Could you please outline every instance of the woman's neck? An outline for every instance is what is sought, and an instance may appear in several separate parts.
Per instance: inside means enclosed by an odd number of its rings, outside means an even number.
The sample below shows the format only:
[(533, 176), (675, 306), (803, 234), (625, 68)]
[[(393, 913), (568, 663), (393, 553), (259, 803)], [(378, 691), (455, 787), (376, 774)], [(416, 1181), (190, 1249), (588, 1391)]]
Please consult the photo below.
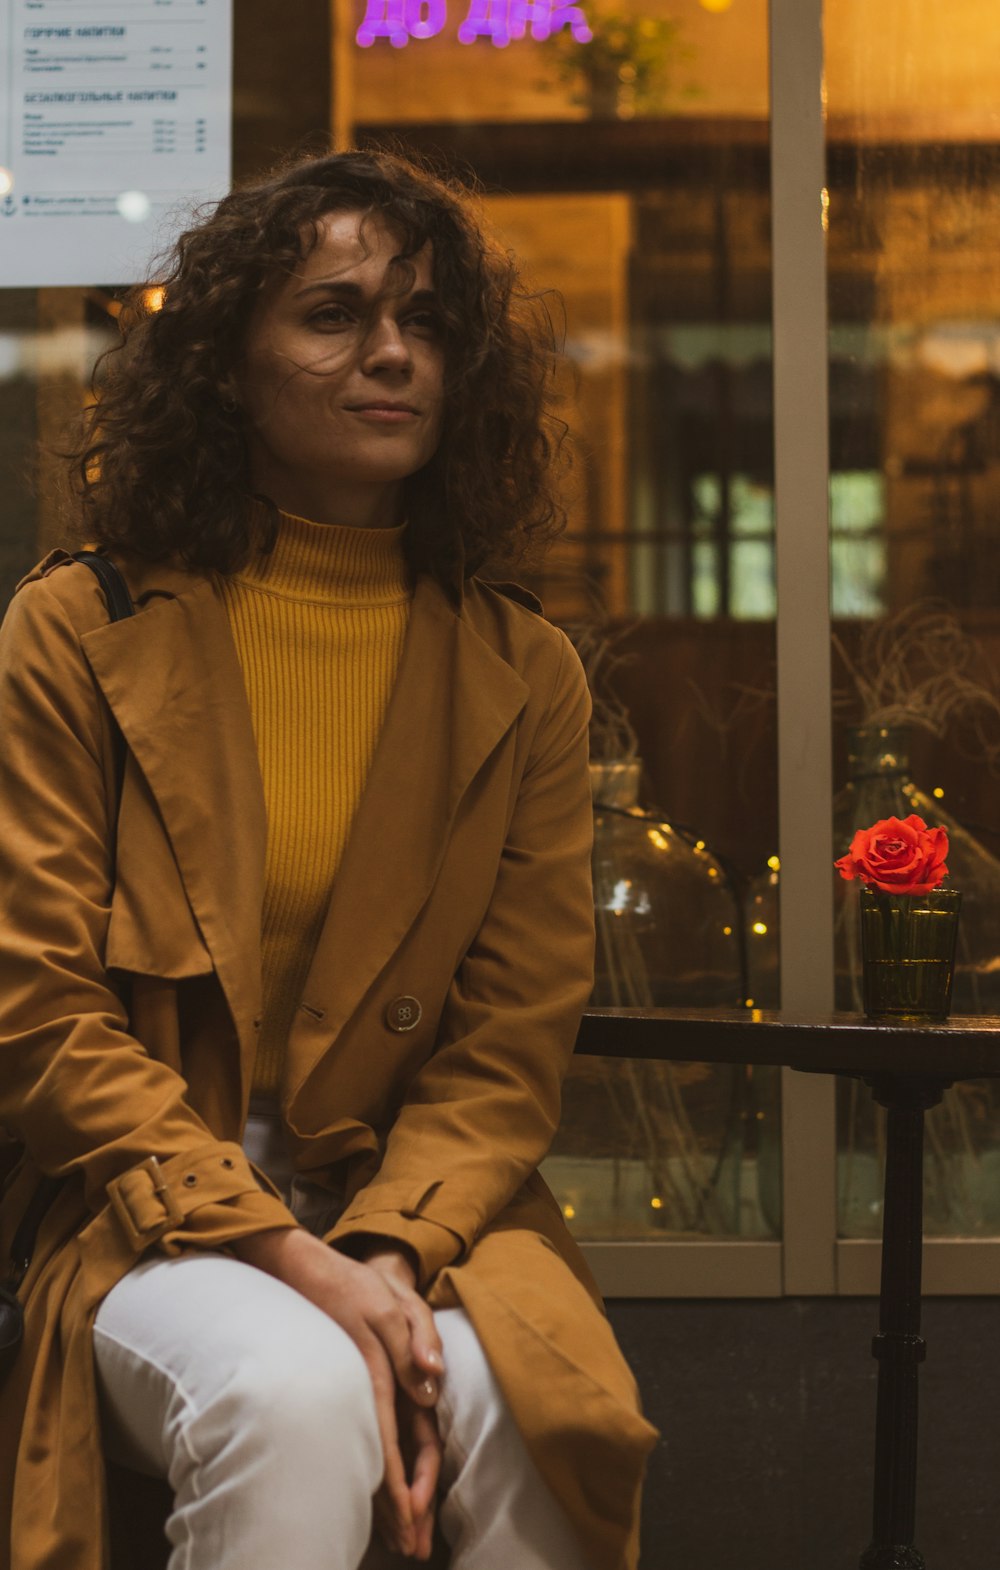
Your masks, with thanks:
[(256, 493), (269, 497), (282, 512), (324, 525), (379, 529), (397, 527), (405, 520), (402, 482), (346, 485), (322, 475), (255, 472), (253, 476), (253, 487)]

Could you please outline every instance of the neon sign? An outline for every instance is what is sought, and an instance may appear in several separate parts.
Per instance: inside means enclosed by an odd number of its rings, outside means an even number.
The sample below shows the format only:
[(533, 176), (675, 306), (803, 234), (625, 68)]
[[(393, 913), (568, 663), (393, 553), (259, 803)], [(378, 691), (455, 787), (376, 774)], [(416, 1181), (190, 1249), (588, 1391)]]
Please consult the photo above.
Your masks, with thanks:
[[(486, 38), (494, 47), (505, 48), (511, 41), (525, 38), (529, 32), (534, 41), (543, 41), (568, 28), (577, 43), (592, 42), (593, 35), (580, 4), (564, 4), (557, 0), (469, 0), (468, 14), (457, 30), (459, 41), (467, 45)], [(356, 33), (356, 41), (362, 47), (370, 47), (379, 39), (386, 39), (393, 48), (404, 48), (411, 38), (419, 40), (433, 37), (443, 32), (447, 19), (447, 0), (366, 0), (365, 15)]]

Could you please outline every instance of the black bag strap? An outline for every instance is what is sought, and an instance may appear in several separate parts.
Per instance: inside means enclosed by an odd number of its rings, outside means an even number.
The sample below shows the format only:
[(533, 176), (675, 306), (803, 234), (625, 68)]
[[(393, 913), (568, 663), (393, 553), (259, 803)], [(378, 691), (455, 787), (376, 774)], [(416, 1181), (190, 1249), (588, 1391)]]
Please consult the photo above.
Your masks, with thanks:
[(12, 1241), (10, 1251), (10, 1268), (4, 1284), (11, 1290), (17, 1289), (28, 1270), (41, 1224), (51, 1205), (66, 1182), (66, 1178), (46, 1177), (39, 1182), (26, 1207)]
[[(66, 1182), (66, 1178), (46, 1177), (38, 1183), (15, 1232), (10, 1251), (10, 1269), (3, 1285), (15, 1291), (25, 1276), (31, 1260), (41, 1225), (51, 1205)], [(81, 551), (74, 554), (74, 559), (87, 566), (99, 580), (107, 603), (110, 621), (117, 621), (134, 614), (135, 609), (124, 576), (109, 559), (91, 551)], [(116, 727), (116, 773), (119, 798), (124, 774), (125, 756), (125, 741)]]
[[(122, 620), (134, 614), (135, 608), (124, 576), (111, 560), (93, 551), (83, 550), (73, 554), (73, 559), (88, 567), (95, 575), (100, 583), (104, 593), (111, 623)], [(124, 776), (126, 747), (124, 739), (116, 724), (115, 728), (116, 792), (116, 817)]]
[(102, 586), (108, 606), (110, 621), (122, 620), (133, 614), (135, 609), (124, 576), (111, 560), (93, 551), (84, 550), (74, 553), (73, 559), (82, 563), (94, 572)]

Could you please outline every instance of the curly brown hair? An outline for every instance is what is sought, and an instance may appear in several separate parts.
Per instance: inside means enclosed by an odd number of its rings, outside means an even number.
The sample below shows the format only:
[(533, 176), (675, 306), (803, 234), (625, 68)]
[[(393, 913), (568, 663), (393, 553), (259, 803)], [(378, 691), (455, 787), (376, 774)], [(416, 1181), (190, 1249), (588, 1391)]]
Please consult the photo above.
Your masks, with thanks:
[(91, 542), (157, 560), (174, 556), (191, 566), (231, 573), (275, 540), (277, 510), (251, 506), (247, 439), (232, 390), (252, 311), (266, 287), (298, 266), (316, 243), (318, 219), (335, 210), (359, 210), (383, 220), (398, 235), (403, 263), (430, 241), (445, 349), (446, 382), (442, 438), (433, 459), (405, 482), (411, 567), (447, 581), (477, 570), (500, 571), (558, 532), (563, 520), (551, 465), (566, 428), (551, 413), (556, 339), (544, 299), (522, 285), (515, 260), (483, 231), (468, 190), (399, 155), (382, 151), (354, 151), (298, 161), (228, 195), (177, 240), (164, 276), (161, 309), (148, 308), (148, 286), (129, 291), (119, 318), (123, 338), (97, 362), (98, 392), (71, 468), (80, 505), (79, 532)]

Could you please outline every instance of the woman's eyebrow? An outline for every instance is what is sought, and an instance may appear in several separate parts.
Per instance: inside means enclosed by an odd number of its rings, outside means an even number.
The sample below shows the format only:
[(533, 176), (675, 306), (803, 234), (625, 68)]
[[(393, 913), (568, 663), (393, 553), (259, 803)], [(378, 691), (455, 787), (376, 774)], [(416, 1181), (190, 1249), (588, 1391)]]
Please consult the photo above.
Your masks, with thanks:
[(322, 292), (342, 295), (349, 298), (358, 299), (365, 297), (365, 290), (360, 284), (346, 280), (329, 279), (317, 282), (306, 286), (296, 291), (294, 297), (296, 299), (310, 294)]
[[(294, 298), (298, 299), (313, 294), (324, 293), (330, 296), (338, 296), (356, 301), (364, 301), (377, 295), (368, 293), (362, 285), (352, 281), (332, 279), (310, 284), (295, 292)], [(431, 289), (419, 289), (405, 295), (407, 303), (423, 306), (436, 304), (436, 293)]]

